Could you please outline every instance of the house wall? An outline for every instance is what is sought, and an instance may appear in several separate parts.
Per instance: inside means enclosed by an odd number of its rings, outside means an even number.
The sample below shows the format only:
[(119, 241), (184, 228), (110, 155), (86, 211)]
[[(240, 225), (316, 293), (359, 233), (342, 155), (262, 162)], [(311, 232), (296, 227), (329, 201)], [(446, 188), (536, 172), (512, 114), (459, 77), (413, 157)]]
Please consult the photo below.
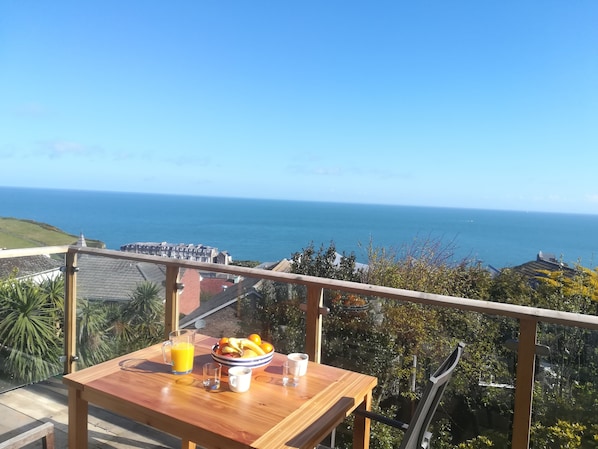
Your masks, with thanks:
[(200, 275), (198, 271), (187, 269), (181, 274), (180, 280), (184, 285), (184, 289), (179, 295), (179, 313), (186, 315), (196, 309), (200, 306), (200, 295), (201, 291), (200, 282)]

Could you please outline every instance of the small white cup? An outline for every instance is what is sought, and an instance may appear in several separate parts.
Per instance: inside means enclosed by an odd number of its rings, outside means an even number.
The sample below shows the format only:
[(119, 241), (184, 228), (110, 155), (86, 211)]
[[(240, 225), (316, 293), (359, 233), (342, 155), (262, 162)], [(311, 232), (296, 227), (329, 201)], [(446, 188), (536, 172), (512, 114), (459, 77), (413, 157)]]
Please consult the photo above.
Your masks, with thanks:
[(289, 360), (293, 361), (295, 363), (299, 366), (299, 376), (303, 376), (306, 374), (307, 370), (309, 357), (308, 354), (302, 353), (292, 353), (287, 356)]
[(252, 375), (252, 369), (247, 367), (231, 367), (228, 371), (229, 383), (229, 387), (233, 392), (242, 393), (248, 391), (250, 387)]

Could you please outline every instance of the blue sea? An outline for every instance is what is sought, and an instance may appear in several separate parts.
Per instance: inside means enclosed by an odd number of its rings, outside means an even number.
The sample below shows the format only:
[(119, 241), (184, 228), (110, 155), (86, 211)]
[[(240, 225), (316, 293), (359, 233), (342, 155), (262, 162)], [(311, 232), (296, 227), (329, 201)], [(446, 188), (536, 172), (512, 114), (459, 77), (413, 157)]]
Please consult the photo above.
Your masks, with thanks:
[(564, 262), (593, 268), (598, 265), (598, 215), (565, 214), (467, 209), (291, 201), (129, 193), (0, 187), (0, 216), (34, 220), (52, 225), (68, 233), (104, 241), (108, 249), (119, 249), (122, 244), (137, 242), (159, 242), (205, 244), (226, 251), (236, 260), (274, 261), (287, 258), (313, 243), (316, 248), (334, 243), (338, 252), (354, 253), (359, 262), (367, 263), (367, 248), (371, 246), (399, 254), (428, 242), (445, 249), (457, 261), (465, 258), (498, 268), (518, 265), (534, 259), (539, 251), (553, 254)]

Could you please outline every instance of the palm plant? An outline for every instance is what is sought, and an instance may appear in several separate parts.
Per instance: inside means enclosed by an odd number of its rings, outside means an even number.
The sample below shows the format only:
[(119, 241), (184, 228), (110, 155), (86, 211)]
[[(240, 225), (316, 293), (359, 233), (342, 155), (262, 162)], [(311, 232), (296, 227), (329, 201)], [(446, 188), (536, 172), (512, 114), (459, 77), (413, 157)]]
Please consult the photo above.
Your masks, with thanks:
[(65, 288), (64, 281), (64, 277), (61, 275), (54, 278), (49, 278), (40, 284), (39, 284), (42, 294), (46, 296), (46, 300), (49, 304), (53, 306), (60, 317), (63, 315), (64, 309)]
[(138, 285), (130, 297), (129, 303), (125, 306), (122, 316), (122, 320), (118, 323), (120, 330), (120, 338), (126, 342), (129, 350), (142, 348), (158, 342), (163, 339), (164, 326), (164, 308), (163, 299), (160, 294), (160, 289), (157, 284), (150, 282), (145, 282)]
[(38, 285), (30, 281), (18, 281), (14, 279), (9, 279), (0, 286), (0, 342), (3, 352), (8, 355), (4, 361), (4, 368), (17, 382), (35, 382), (57, 374), (61, 367), (59, 362), (60, 350), (60, 334), (56, 319), (58, 313), (56, 303), (48, 300), (48, 294)]
[(112, 348), (108, 342), (107, 332), (108, 326), (108, 322), (107, 318), (108, 308), (104, 303), (95, 303), (84, 300), (79, 300), (77, 313), (78, 323), (77, 344), (80, 361), (79, 367), (84, 367), (93, 365), (109, 359), (113, 354)]

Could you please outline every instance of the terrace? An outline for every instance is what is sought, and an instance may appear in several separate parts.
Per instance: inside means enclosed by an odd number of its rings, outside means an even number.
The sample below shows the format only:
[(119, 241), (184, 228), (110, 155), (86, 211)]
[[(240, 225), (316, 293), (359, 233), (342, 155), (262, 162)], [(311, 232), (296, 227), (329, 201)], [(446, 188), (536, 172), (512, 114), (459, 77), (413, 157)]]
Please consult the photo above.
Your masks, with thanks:
[[(497, 317), (511, 319), (518, 326), (518, 338), (513, 348), (516, 354), (515, 372), (512, 380), (513, 396), (512, 420), (508, 429), (512, 448), (529, 448), (538, 353), (542, 341), (537, 339), (542, 325), (556, 325), (566, 329), (598, 330), (598, 317), (594, 316), (487, 301), (431, 294), (359, 283), (327, 279), (266, 270), (188, 261), (114, 251), (71, 246), (67, 247), (50, 247), (0, 251), (0, 258), (7, 258), (34, 255), (64, 255), (65, 264), (64, 357), (63, 374), (77, 370), (78, 353), (77, 344), (77, 319), (78, 255), (140, 263), (155, 264), (165, 268), (164, 299), (165, 308), (164, 333), (180, 327), (179, 301), (181, 270), (196, 270), (202, 273), (226, 274), (243, 279), (251, 278), (302, 287), (305, 293), (301, 307), (304, 313), (305, 335), (303, 350), (316, 362), (322, 362), (323, 328), (327, 311), (323, 303), (324, 291), (334, 291), (392, 302), (410, 303), (488, 317)], [(66, 447), (66, 401), (60, 380), (50, 379), (43, 382), (13, 390), (3, 394), (2, 407), (7, 407), (35, 420), (55, 422), (57, 430), (57, 448)], [(90, 434), (100, 447), (178, 447), (177, 439), (95, 408), (90, 414)], [(500, 384), (489, 379), (488, 385), (499, 388)], [(5, 428), (18, 423), (5, 422)]]

